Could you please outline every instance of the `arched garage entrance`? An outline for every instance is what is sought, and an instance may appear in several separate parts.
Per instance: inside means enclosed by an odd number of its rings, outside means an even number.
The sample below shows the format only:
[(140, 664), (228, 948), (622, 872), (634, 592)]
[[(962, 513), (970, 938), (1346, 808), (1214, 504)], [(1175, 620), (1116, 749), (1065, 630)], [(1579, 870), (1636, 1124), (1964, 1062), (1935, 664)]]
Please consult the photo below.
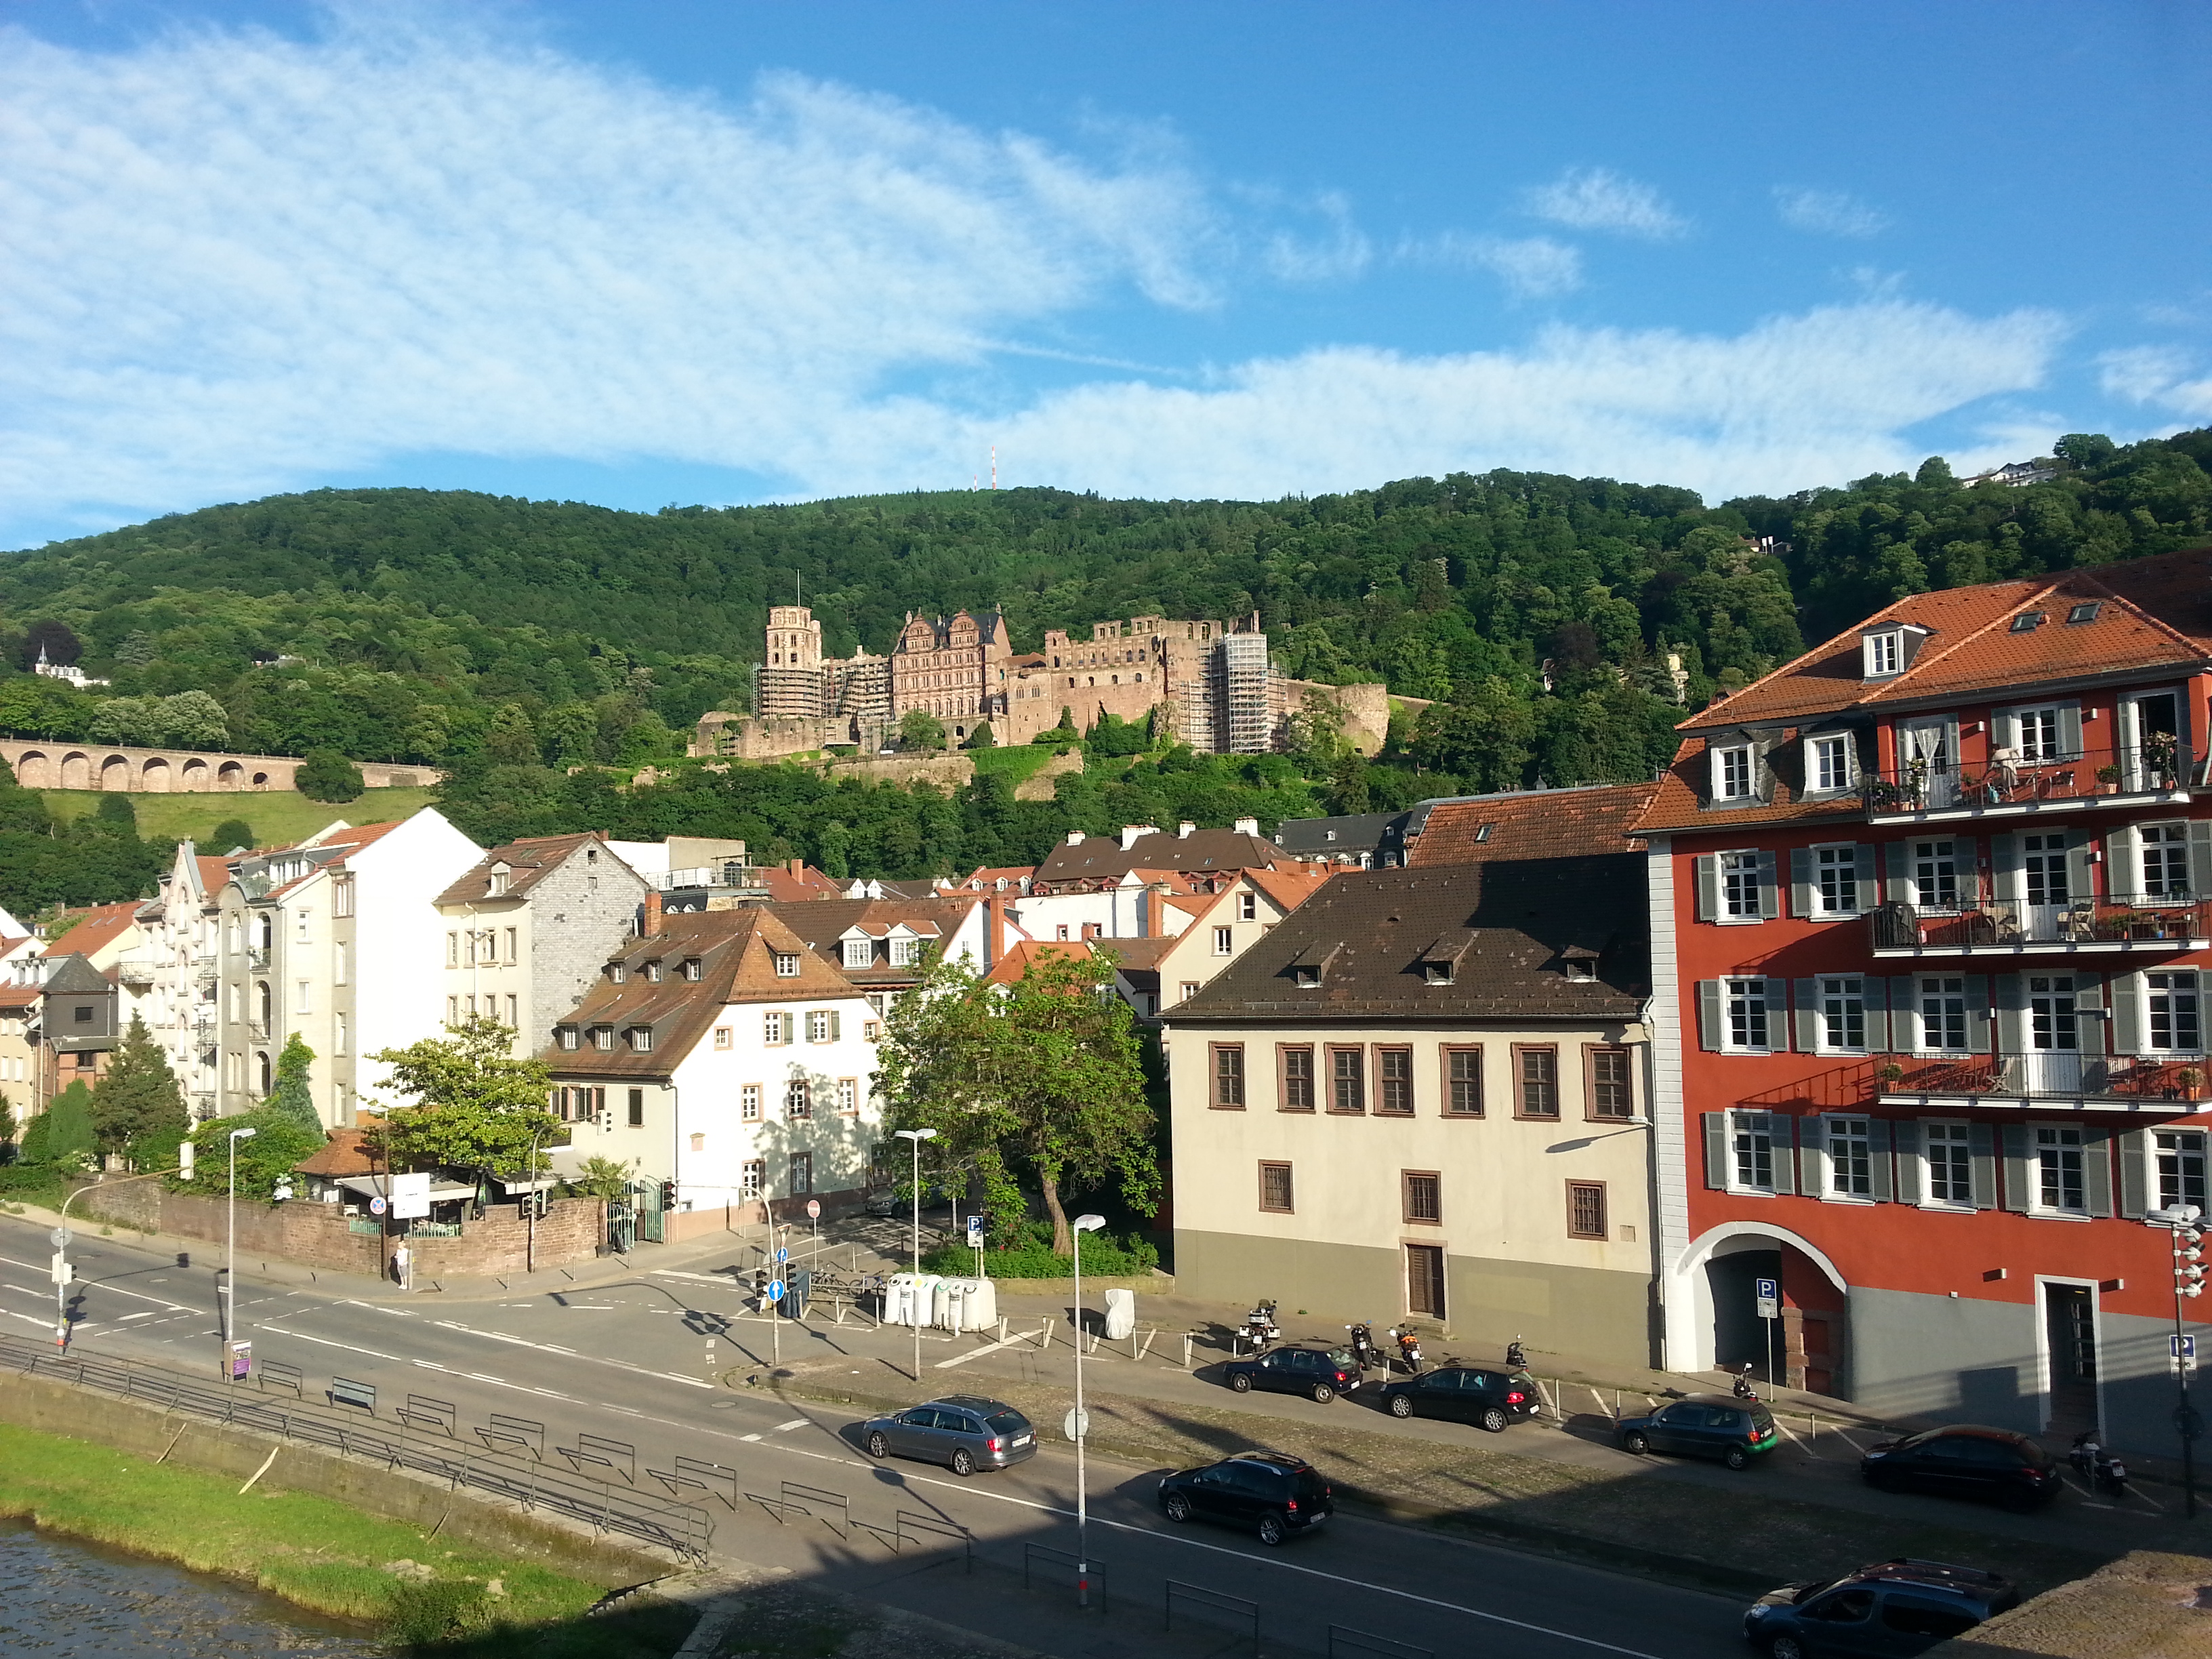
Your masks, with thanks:
[[(1778, 1383), (1829, 1395), (1847, 1389), (1847, 1284), (1832, 1261), (1814, 1245), (1784, 1229), (1753, 1222), (1731, 1222), (1714, 1228), (1692, 1244), (1670, 1277), (1668, 1294), (1670, 1365), (1676, 1370), (1738, 1369), (1748, 1360), (1760, 1380), (1771, 1375)], [(1776, 1279), (1780, 1292), (1775, 1321), (1760, 1317), (1756, 1291), (1760, 1279)]]

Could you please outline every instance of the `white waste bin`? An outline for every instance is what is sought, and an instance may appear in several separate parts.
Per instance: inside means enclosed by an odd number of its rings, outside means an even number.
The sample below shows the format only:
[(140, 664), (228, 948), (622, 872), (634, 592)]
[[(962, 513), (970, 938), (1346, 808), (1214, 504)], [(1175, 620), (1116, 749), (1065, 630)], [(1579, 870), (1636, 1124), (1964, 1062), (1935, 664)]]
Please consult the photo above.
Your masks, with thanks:
[(1124, 1340), (1133, 1334), (1135, 1323), (1135, 1298), (1133, 1291), (1119, 1287), (1107, 1289), (1104, 1293), (1105, 1313), (1104, 1338), (1109, 1340)]
[(934, 1275), (899, 1273), (892, 1275), (886, 1280), (883, 1323), (896, 1325), (932, 1322), (935, 1310), (936, 1292), (939, 1279)]
[(938, 1322), (945, 1329), (960, 1332), (985, 1329), (996, 1324), (995, 1287), (989, 1279), (965, 1278), (945, 1279)]

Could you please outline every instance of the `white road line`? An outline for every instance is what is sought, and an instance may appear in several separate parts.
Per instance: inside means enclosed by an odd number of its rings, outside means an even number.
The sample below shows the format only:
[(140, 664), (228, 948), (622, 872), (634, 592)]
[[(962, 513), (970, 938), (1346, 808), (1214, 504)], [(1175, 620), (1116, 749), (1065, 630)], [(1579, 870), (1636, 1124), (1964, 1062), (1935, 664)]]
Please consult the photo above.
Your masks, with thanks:
[(1832, 1428), (1832, 1432), (1842, 1438), (1856, 1451), (1863, 1455), (1866, 1449), (1862, 1446), (1840, 1427)]
[(746, 1294), (750, 1294), (750, 1285), (732, 1276), (717, 1274), (702, 1274), (676, 1270), (653, 1270), (652, 1276), (661, 1277), (672, 1277), (691, 1281), (716, 1284)]
[(781, 1433), (813, 1425), (812, 1419), (802, 1417), (776, 1425), (773, 1431)]
[(160, 1317), (154, 1310), (143, 1310), (122, 1316), (120, 1322)]
[(737, 1437), (742, 1441), (749, 1443), (757, 1443), (762, 1441), (763, 1436), (758, 1433), (749, 1433)]
[(637, 1365), (598, 1355), (588, 1354), (501, 1333), (472, 1328), (451, 1321), (436, 1319), (434, 1325), (474, 1336), (616, 1368), (638, 1375), (653, 1376), (710, 1390), (716, 1386), (714, 1382)]
[(0, 1289), (4, 1289), (44, 1300), (45, 1293), (9, 1283), (0, 1283)]
[(1010, 1346), (1027, 1345), (1031, 1340), (1027, 1334), (1017, 1334), (936, 1363), (933, 1369), (951, 1368)]
[(392, 1308), (380, 1304), (374, 1304), (354, 1299), (341, 1299), (332, 1305), (364, 1308), (397, 1316), (410, 1317), (417, 1316), (413, 1310)]
[[(80, 1279), (78, 1283), (116, 1294), (150, 1302), (179, 1312), (191, 1312), (191, 1309), (161, 1297), (149, 1295), (102, 1280), (94, 1279)], [(48, 1270), (36, 1264), (0, 1256), (0, 1261), (43, 1273)]]
[(33, 1318), (28, 1316), (17, 1313), (11, 1310), (0, 1310), (0, 1315), (18, 1319), (40, 1328), (50, 1332), (52, 1328), (49, 1322)]

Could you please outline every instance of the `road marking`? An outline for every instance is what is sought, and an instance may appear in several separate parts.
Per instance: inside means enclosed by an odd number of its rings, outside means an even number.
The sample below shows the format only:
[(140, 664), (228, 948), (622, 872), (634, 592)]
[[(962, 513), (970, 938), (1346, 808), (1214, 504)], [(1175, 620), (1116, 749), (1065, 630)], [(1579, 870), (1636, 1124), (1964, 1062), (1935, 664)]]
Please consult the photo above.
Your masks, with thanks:
[(773, 1431), (781, 1433), (813, 1425), (811, 1419), (802, 1418), (777, 1425)]
[(1013, 1334), (935, 1364), (934, 1369), (951, 1368), (1009, 1346), (1028, 1344), (1031, 1340), (1026, 1333)]
[(760, 1433), (749, 1433), (737, 1437), (742, 1441), (749, 1443), (757, 1443), (761, 1441), (763, 1437)]
[(486, 1339), (567, 1357), (580, 1358), (642, 1376), (653, 1376), (697, 1388), (714, 1389), (715, 1383), (678, 1374), (667, 1373), (598, 1355), (588, 1354), (501, 1333), (472, 1328), (452, 1321), (437, 1320), (433, 1322), (439, 1327)]
[[(374, 1304), (355, 1299), (340, 1299), (332, 1305), (350, 1306), (372, 1310), (396, 1316), (410, 1317), (417, 1316), (413, 1310), (392, 1308), (379, 1304)], [(295, 1291), (295, 1295), (301, 1294)]]
[(662, 1277), (672, 1277), (692, 1281), (715, 1284), (728, 1288), (749, 1292), (750, 1285), (732, 1276), (717, 1274), (702, 1274), (676, 1270), (653, 1270), (653, 1276)]
[(17, 1313), (11, 1310), (0, 1310), (0, 1314), (3, 1314), (7, 1316), (15, 1318), (44, 1330), (51, 1330), (52, 1328), (48, 1322)]
[(1840, 1427), (1832, 1428), (1832, 1432), (1842, 1438), (1856, 1451), (1863, 1455), (1866, 1449), (1862, 1446)]
[(160, 1317), (154, 1310), (143, 1310), (122, 1316), (121, 1323), (131, 1321)]
[(0, 1283), (0, 1287), (42, 1300), (45, 1299), (43, 1293), (24, 1287), (5, 1283)]
[[(100, 1290), (124, 1296), (150, 1302), (178, 1312), (190, 1312), (193, 1310), (181, 1304), (99, 1279), (81, 1279), (78, 1283), (88, 1287), (95, 1286)], [(27, 1269), (35, 1273), (43, 1273), (49, 1270), (36, 1264), (0, 1255), (0, 1261)]]

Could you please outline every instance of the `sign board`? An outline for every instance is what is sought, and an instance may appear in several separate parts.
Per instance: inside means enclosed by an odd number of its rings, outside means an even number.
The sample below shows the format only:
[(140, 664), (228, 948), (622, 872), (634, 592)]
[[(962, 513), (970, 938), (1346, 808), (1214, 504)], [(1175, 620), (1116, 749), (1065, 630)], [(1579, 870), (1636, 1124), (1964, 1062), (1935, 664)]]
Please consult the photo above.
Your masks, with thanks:
[(770, 1304), (780, 1303), (786, 1294), (786, 1285), (781, 1279), (770, 1280), (766, 1289), (766, 1295)]
[(2194, 1370), (2197, 1360), (2196, 1337), (2193, 1334), (2171, 1334), (2168, 1339), (2170, 1357), (2179, 1368), (2185, 1371)]
[(384, 1198), (379, 1196), (371, 1198), (369, 1208), (372, 1214), (380, 1217), (386, 1214), (388, 1206)]
[(411, 1174), (398, 1174), (389, 1177), (392, 1214), (395, 1219), (426, 1218), (429, 1216), (431, 1176), (428, 1171)]
[(252, 1343), (248, 1340), (240, 1340), (230, 1344), (230, 1374), (234, 1379), (243, 1379), (250, 1376)]
[(1754, 1280), (1754, 1290), (1758, 1316), (1770, 1321), (1779, 1317), (1778, 1280), (1770, 1278), (1760, 1278)]
[(981, 1249), (984, 1242), (984, 1218), (981, 1215), (971, 1214), (967, 1219), (967, 1245), (972, 1249)]
[(821, 1202), (816, 1199), (809, 1199), (806, 1207), (806, 1212), (810, 1219), (818, 1220), (822, 1212)]
[(1082, 1413), (1071, 1408), (1066, 1415), (1063, 1425), (1064, 1437), (1071, 1442), (1087, 1437), (1089, 1424), (1087, 1410)]
[(56, 1227), (50, 1235), (50, 1242), (57, 1250), (65, 1249), (71, 1241), (71, 1236), (65, 1227)]
[(780, 1265), (788, 1261), (788, 1248), (778, 1246), (774, 1254), (774, 1259)]

